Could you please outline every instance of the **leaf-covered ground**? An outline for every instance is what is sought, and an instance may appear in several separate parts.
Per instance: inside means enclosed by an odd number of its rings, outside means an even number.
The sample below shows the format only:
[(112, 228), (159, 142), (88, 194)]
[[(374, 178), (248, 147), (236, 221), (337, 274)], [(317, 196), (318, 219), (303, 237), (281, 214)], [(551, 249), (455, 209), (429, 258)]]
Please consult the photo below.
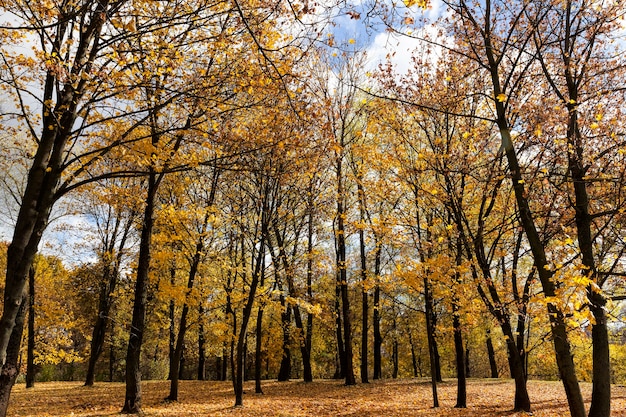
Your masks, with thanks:
[[(468, 409), (455, 409), (456, 395), (456, 380), (449, 380), (439, 385), (440, 407), (433, 410), (431, 388), (426, 380), (387, 380), (347, 387), (336, 381), (317, 381), (308, 385), (300, 381), (283, 382), (267, 381), (263, 383), (264, 395), (255, 394), (253, 383), (246, 383), (243, 408), (233, 408), (232, 384), (226, 382), (181, 381), (180, 400), (177, 404), (163, 401), (169, 391), (168, 381), (148, 381), (143, 383), (143, 400), (145, 416), (227, 416), (240, 417), (265, 416), (286, 417), (312, 416), (316, 417), (333, 416), (375, 417), (408, 416), (523, 416), (527, 414), (511, 412), (515, 385), (509, 380), (470, 380), (468, 386)], [(87, 388), (76, 382), (55, 382), (51, 383), (38, 383), (35, 388), (26, 390), (24, 385), (17, 385), (13, 391), (9, 416), (119, 416), (124, 396), (124, 385), (120, 383), (97, 383), (95, 387)], [(533, 417), (562, 416), (568, 415), (564, 392), (560, 382), (532, 381), (528, 385), (533, 407)], [(613, 386), (612, 416), (626, 416), (626, 386)], [(582, 384), (583, 391), (586, 401), (590, 399), (591, 388), (589, 384)]]

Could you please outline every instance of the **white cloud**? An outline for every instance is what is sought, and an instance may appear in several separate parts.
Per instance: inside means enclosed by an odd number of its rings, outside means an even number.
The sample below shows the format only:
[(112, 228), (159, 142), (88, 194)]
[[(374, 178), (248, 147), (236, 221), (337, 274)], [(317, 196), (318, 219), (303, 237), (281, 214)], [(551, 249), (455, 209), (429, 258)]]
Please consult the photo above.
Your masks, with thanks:
[[(397, 74), (405, 74), (408, 70), (413, 69), (414, 65), (413, 57), (419, 54), (421, 59), (427, 54), (434, 64), (442, 55), (444, 49), (436, 44), (443, 45), (452, 43), (451, 39), (441, 35), (439, 27), (434, 23), (414, 31), (407, 27), (401, 29), (405, 34), (389, 32), (378, 33), (367, 50), (368, 59), (369, 63), (368, 70), (373, 71), (377, 69), (380, 64), (388, 61), (393, 65), (394, 69)], [(430, 39), (429, 43), (423, 40)]]

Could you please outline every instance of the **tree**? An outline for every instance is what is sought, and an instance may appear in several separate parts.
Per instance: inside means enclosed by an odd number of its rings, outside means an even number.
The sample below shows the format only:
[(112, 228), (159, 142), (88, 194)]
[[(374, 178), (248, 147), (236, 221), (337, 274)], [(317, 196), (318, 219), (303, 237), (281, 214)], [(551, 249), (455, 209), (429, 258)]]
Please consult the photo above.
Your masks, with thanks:
[[(14, 101), (14, 110), (8, 115), (17, 117), (19, 124), (10, 129), (24, 128), (36, 147), (31, 160), (25, 188), (20, 200), (20, 210), (15, 223), (14, 236), (9, 249), (5, 291), (5, 307), (0, 323), (0, 357), (4, 363), (6, 349), (14, 329), (28, 272), (48, 220), (51, 208), (59, 198), (81, 185), (102, 178), (129, 174), (125, 172), (109, 173), (95, 177), (89, 175), (89, 168), (101, 162), (101, 158), (117, 146), (126, 142), (128, 135), (142, 123), (126, 125), (127, 132), (109, 136), (93, 134), (105, 126), (128, 115), (125, 109), (109, 111), (120, 96), (129, 101), (141, 90), (141, 84), (128, 83), (121, 77), (138, 72), (137, 62), (126, 61), (128, 49), (139, 36), (158, 29), (160, 25), (171, 26), (171, 21), (165, 22), (152, 12), (145, 15), (156, 16), (148, 22), (138, 22), (133, 19), (133, 7), (142, 8), (141, 4), (130, 6), (124, 1), (89, 1), (80, 5), (43, 3), (31, 8), (26, 1), (3, 6), (3, 10), (15, 17), (17, 25), (2, 27), (2, 45), (13, 45), (17, 42), (32, 43), (36, 51), (34, 56), (26, 56), (17, 50), (3, 47), (2, 59), (6, 68), (24, 70), (6, 72), (3, 85)], [(7, 377), (15, 371), (9, 362), (3, 367)], [(140, 118), (144, 105), (129, 111)], [(10, 391), (12, 384), (9, 376), (1, 389)], [(8, 404), (2, 401), (0, 415), (5, 415)]]
[[(536, 28), (530, 25), (525, 26), (527, 14), (532, 12), (529, 5), (522, 5), (511, 9), (509, 17), (515, 24), (502, 27), (502, 22), (507, 21), (500, 16), (496, 17), (495, 9), (500, 7), (497, 2), (486, 1), (484, 8), (475, 8), (463, 1), (449, 4), (458, 20), (458, 30), (472, 50), (466, 54), (484, 68), (491, 80), (492, 104), (495, 110), (496, 120), (516, 199), (521, 224), (525, 232), (535, 263), (545, 296), (549, 299), (556, 296), (556, 286), (553, 280), (554, 271), (549, 266), (544, 245), (539, 235), (526, 192), (520, 163), (511, 132), (511, 109), (510, 105), (513, 94), (518, 93), (523, 81), (524, 69), (533, 62), (525, 51)], [(572, 415), (576, 417), (581, 417), (585, 414), (583, 401), (576, 375), (563, 311), (556, 303), (548, 302), (547, 307), (552, 326), (552, 332), (557, 361)], [(537, 10), (539, 18), (545, 12), (541, 8)]]
[[(207, 255), (213, 235), (213, 224), (216, 218), (214, 205), (219, 182), (220, 171), (215, 169), (208, 172), (191, 173), (196, 181), (184, 181), (179, 177), (170, 179), (170, 190), (173, 195), (161, 210), (167, 214), (160, 220), (162, 232), (166, 235), (165, 240), (179, 248), (173, 251), (173, 256), (183, 255), (187, 264), (182, 268), (174, 268), (188, 271), (186, 284), (182, 290), (182, 309), (179, 320), (178, 333), (175, 338), (169, 365), (170, 393), (166, 400), (173, 401), (178, 401), (178, 382), (182, 371), (181, 364), (185, 342), (185, 337), (190, 326), (189, 310), (197, 304), (202, 305), (202, 301), (198, 299), (196, 283), (201, 277), (201, 267)], [(204, 184), (204, 180), (208, 180), (208, 187), (194, 187), (194, 184)], [(186, 189), (180, 189), (179, 184), (184, 184)], [(190, 173), (186, 173), (188, 179)]]
[[(91, 198), (95, 200), (91, 206), (91, 215), (96, 224), (100, 247), (96, 249), (98, 258), (98, 272), (102, 275), (96, 284), (99, 288), (96, 315), (91, 340), (91, 346), (85, 382), (85, 386), (92, 386), (95, 381), (96, 364), (104, 348), (106, 330), (110, 321), (110, 317), (114, 294), (119, 278), (128, 241), (132, 232), (136, 215), (133, 206), (123, 207), (132, 200), (128, 191), (133, 189), (132, 182), (121, 180), (104, 182), (104, 186), (100, 190), (97, 186), (82, 194), (86, 198)], [(118, 196), (124, 196), (124, 202), (118, 200)], [(107, 193), (102, 195), (98, 193)]]
[[(77, 169), (66, 152), (77, 139), (76, 120), (95, 104), (98, 97), (92, 88), (100, 83), (97, 74), (116, 66), (116, 62), (96, 63), (96, 58), (106, 50), (114, 49), (123, 36), (110, 43), (106, 42), (113, 34), (104, 30), (106, 16), (118, 16), (125, 2), (101, 2), (89, 1), (79, 9), (67, 4), (57, 8), (44, 3), (33, 8), (18, 2), (2, 8), (18, 20), (18, 27), (2, 27), (2, 45), (11, 45), (26, 38), (27, 33), (39, 34), (36, 57), (28, 57), (3, 47), (2, 59), (7, 68), (25, 68), (20, 72), (9, 71), (2, 83), (16, 102), (15, 115), (37, 146), (30, 164), (26, 186), (20, 200), (20, 209), (15, 224), (14, 236), (8, 250), (3, 316), (0, 320), (0, 359), (3, 363), (2, 396), (0, 403), (0, 415), (6, 415), (9, 394), (14, 380), (11, 376), (16, 372), (15, 363), (6, 362), (9, 339), (18, 340), (17, 335), (22, 330), (16, 327), (17, 322), (24, 323), (17, 313), (26, 311), (21, 307), (23, 291), (31, 265), (53, 204), (67, 189), (67, 184), (60, 182), (62, 173)], [(35, 113), (30, 110), (29, 102), (32, 98), (36, 101), (35, 109), (40, 111), (41, 124), (37, 123)], [(35, 79), (43, 81), (34, 90), (28, 86)], [(43, 67), (43, 74), (37, 69)]]
[[(592, 180), (603, 181), (604, 175), (593, 169), (594, 162), (624, 145), (623, 140), (610, 139), (616, 135), (602, 132), (599, 136), (608, 136), (609, 143), (599, 150), (591, 150), (600, 145), (594, 131), (605, 116), (604, 103), (595, 98), (600, 95), (610, 95), (622, 86), (607, 86), (621, 77), (621, 61), (617, 61), (607, 53), (607, 43), (611, 42), (611, 34), (615, 29), (617, 19), (625, 14), (622, 6), (614, 5), (597, 8), (585, 2), (577, 5), (568, 0), (563, 7), (550, 8), (546, 20), (534, 22), (541, 30), (536, 31), (533, 38), (541, 68), (556, 102), (565, 104), (561, 123), (566, 125), (566, 148), (561, 151), (566, 157), (567, 170), (571, 183), (569, 200), (573, 209), (583, 274), (588, 281), (586, 288), (589, 307), (592, 315), (593, 365), (593, 392), (589, 416), (609, 416), (611, 399), (609, 349), (609, 342), (605, 309), (606, 297), (601, 291), (607, 277), (598, 275), (598, 259), (595, 239), (601, 239), (599, 232), (593, 232), (607, 227), (616, 211), (597, 207), (599, 198), (589, 191)], [(601, 219), (605, 222), (601, 227), (594, 226)], [(546, 32), (549, 23), (554, 29)]]
[(341, 373), (345, 379), (346, 386), (356, 384), (353, 368), (351, 314), (348, 286), (346, 243), (347, 235), (346, 222), (348, 214), (348, 188), (346, 171), (344, 167), (352, 146), (357, 138), (362, 134), (362, 121), (361, 116), (363, 104), (359, 104), (355, 86), (362, 77), (359, 68), (365, 57), (355, 53), (352, 57), (345, 53), (337, 63), (330, 63), (327, 69), (332, 77), (336, 78), (337, 86), (335, 91), (331, 91), (331, 86), (320, 84), (320, 92), (323, 105), (328, 107), (325, 123), (326, 129), (325, 133), (330, 140), (335, 178), (336, 212), (333, 224), (335, 236), (336, 272), (337, 288), (337, 310), (341, 304), (341, 311), (337, 311), (337, 329), (338, 351), (340, 357)]

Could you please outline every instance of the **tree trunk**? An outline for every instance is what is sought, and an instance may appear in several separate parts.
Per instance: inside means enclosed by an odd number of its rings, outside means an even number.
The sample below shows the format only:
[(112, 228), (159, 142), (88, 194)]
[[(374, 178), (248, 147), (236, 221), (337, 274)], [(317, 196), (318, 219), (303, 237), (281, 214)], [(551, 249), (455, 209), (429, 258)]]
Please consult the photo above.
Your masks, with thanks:
[(350, 308), (347, 277), (346, 252), (345, 219), (346, 215), (344, 181), (342, 166), (342, 161), (343, 155), (338, 155), (336, 163), (337, 195), (336, 230), (335, 238), (336, 240), (336, 273), (338, 290), (341, 301), (341, 313), (343, 321), (343, 361), (342, 366), (346, 385), (355, 385), (356, 383), (353, 367), (353, 359)]
[[(307, 244), (307, 262), (306, 289), (307, 301), (312, 304), (313, 302), (312, 286), (313, 270), (313, 243), (314, 229), (313, 225), (314, 219), (314, 210), (315, 206), (313, 198), (312, 188), (309, 192), (309, 197), (307, 209), (309, 218), (308, 219)], [(305, 382), (312, 382), (313, 380), (311, 368), (311, 361), (313, 326), (313, 314), (309, 313), (307, 316), (307, 321), (305, 339), (306, 361), (304, 360), (305, 356), (303, 354), (304, 374), (304, 378)], [(308, 369), (308, 373), (311, 378), (307, 378), (307, 367)], [(296, 320), (298, 320), (299, 313), (296, 317)]]
[(28, 331), (27, 354), (26, 388), (33, 388), (35, 383), (36, 371), (34, 361), (35, 337), (35, 269), (32, 265), (29, 271), (28, 321)]
[[(238, 334), (236, 346), (235, 359), (233, 365), (233, 380), (235, 395), (235, 407), (243, 406), (243, 387), (245, 367), (244, 357), (247, 334), (247, 328), (254, 304), (256, 292), (260, 279), (262, 266), (264, 262), (266, 250), (266, 242), (268, 234), (268, 219), (269, 215), (266, 198), (264, 198), (264, 204), (261, 215), (261, 233), (258, 253), (256, 258), (246, 302), (242, 314), (241, 322)], [(265, 195), (267, 198), (267, 189)]]
[(490, 335), (490, 329), (487, 329), (486, 334), (486, 344), (488, 356), (490, 367), (490, 378), (499, 378), (499, 375), (496, 361), (494, 347)]
[(345, 371), (346, 367), (345, 360), (346, 359), (345, 352), (345, 348), (343, 338), (342, 325), (342, 321), (340, 305), (340, 294), (341, 292), (339, 284), (336, 285), (335, 304), (334, 308), (335, 310), (335, 330), (337, 342), (337, 356), (338, 358), (337, 365), (333, 379), (341, 379), (345, 378)]
[[(309, 315), (310, 321), (310, 327), (307, 323), (307, 331), (305, 332), (304, 325), (298, 304), (294, 303), (287, 306), (293, 311), (295, 323), (299, 333), (298, 341), (302, 358), (303, 366), (303, 378), (304, 382), (313, 382), (310, 358), (310, 349), (308, 332), (312, 331), (312, 315)], [(274, 233), (279, 252), (279, 256), (282, 263), (286, 278), (289, 295), (296, 300), (299, 296), (294, 284), (293, 269), (290, 265), (287, 256), (285, 248), (284, 238), (279, 231), (276, 219), (273, 223)], [(312, 272), (312, 258), (310, 258), (307, 265), (308, 269), (307, 274), (307, 296), (310, 302), (312, 298), (311, 290)], [(312, 224), (309, 220), (309, 231), (307, 253), (311, 254), (312, 248)], [(294, 259), (297, 252), (297, 245), (294, 245), (293, 253), (291, 259)], [(281, 380), (281, 372), (279, 372), (279, 380)], [(272, 257), (274, 257), (274, 253), (271, 248)], [(281, 298), (281, 305), (285, 299)], [(281, 362), (281, 371), (283, 365)], [(288, 368), (291, 369), (290, 363)]]
[(530, 412), (531, 408), (531, 405), (527, 389), (526, 375), (522, 358), (520, 354), (520, 348), (516, 345), (514, 336), (509, 322), (507, 321), (500, 324), (505, 338), (508, 354), (508, 360), (511, 376), (514, 380), (516, 389), (515, 388), (514, 410)]
[[(188, 328), (187, 321), (188, 312), (189, 308), (187, 304), (184, 304), (181, 316), (178, 335), (176, 340), (176, 344), (170, 364), (169, 372), (170, 378), (170, 392), (166, 400), (171, 401), (178, 401), (178, 396), (179, 380), (181, 376), (182, 367), (182, 363), (184, 363), (184, 340), (187, 329)], [(191, 277), (189, 281), (193, 281)], [(192, 286), (193, 283), (189, 284)], [(188, 286), (189, 290), (191, 287)]]
[(285, 298), (281, 294), (281, 305), (283, 309), (281, 316), (281, 320), (283, 335), (282, 351), (283, 351), (280, 367), (277, 379), (282, 382), (287, 381), (291, 378), (291, 352), (290, 348), (291, 330), (290, 332), (291, 324), (291, 306), (285, 302)]
[(19, 374), (18, 361), (21, 342), (28, 301), (28, 293), (25, 291), (20, 302), (20, 307), (16, 315), (14, 330), (7, 346), (5, 363), (2, 366), (0, 373), (0, 415), (5, 416), (7, 415), (11, 391), (16, 379)]
[(465, 351), (462, 338), (462, 333), (460, 319), (458, 311), (460, 309), (456, 300), (453, 304), (453, 322), (454, 340), (457, 374), (457, 400), (455, 408), (466, 408), (467, 404), (466, 398), (467, 394), (466, 387), (466, 370), (465, 357), (464, 355)]
[(413, 373), (413, 377), (416, 378), (419, 376), (417, 357), (415, 349), (414, 340), (410, 327), (407, 324), (407, 330), (409, 341), (411, 353), (412, 365)]
[(395, 308), (393, 313), (392, 330), (392, 378), (395, 379), (398, 377), (399, 366), (398, 335), (397, 322)]
[[(587, 287), (587, 297), (590, 303), (590, 309), (594, 317), (592, 325), (592, 343), (593, 383), (591, 405), (588, 417), (609, 417), (611, 406), (611, 382), (609, 345), (606, 314), (605, 310), (606, 300), (600, 291), (595, 290), (594, 285), (603, 286), (598, 278), (594, 256), (592, 229), (592, 218), (589, 212), (589, 197), (587, 189), (586, 169), (584, 165), (584, 140), (579, 129), (578, 118), (578, 105), (568, 104), (569, 115), (567, 135), (568, 139), (568, 167), (574, 190), (575, 216), (579, 249), (581, 254), (584, 271), (592, 282)], [(566, 77), (569, 95), (575, 104), (578, 98), (578, 85), (571, 72), (571, 68), (567, 64)], [(570, 13), (571, 2), (567, 1), (568, 17)], [(571, 57), (565, 57), (567, 63)], [(570, 30), (568, 18), (568, 34)]]
[[(438, 347), (438, 342), (435, 336), (435, 332), (437, 320), (436, 314), (434, 310), (434, 304), (431, 307), (431, 324), (433, 332), (432, 336), (432, 340), (431, 340), (434, 358), (435, 371), (436, 379), (439, 384), (443, 382), (442, 378), (441, 369), (441, 359)], [(431, 295), (431, 302), (435, 302), (432, 298), (432, 292)]]
[(152, 166), (148, 178), (148, 188), (140, 239), (133, 307), (132, 320), (126, 358), (126, 387), (124, 404), (122, 413), (141, 413), (141, 404), (142, 398), (141, 385), (140, 356), (145, 326), (147, 295), (151, 252), (151, 240), (154, 221), (153, 217), (157, 190), (160, 182)]
[(255, 355), (255, 393), (259, 394), (263, 394), (261, 383), (262, 373), (262, 330), (263, 312), (264, 306), (260, 305), (258, 309), (256, 327)]
[[(236, 354), (234, 374), (235, 400), (235, 406), (243, 406), (243, 392), (244, 372), (245, 365), (244, 361), (245, 351), (245, 343), (247, 327), (251, 314), (254, 302), (254, 298), (259, 280), (258, 271), (253, 276), (251, 282), (247, 300), (244, 308), (236, 346)], [(262, 250), (260, 252), (264, 253), (264, 242), (262, 239), (261, 246)]]
[(204, 309), (202, 304), (200, 304), (198, 313), (199, 315), (198, 343), (198, 363), (197, 378), (200, 382), (206, 380), (206, 341), (204, 333), (204, 325), (203, 323)]
[(606, 315), (603, 306), (606, 301), (601, 294), (594, 293), (589, 295), (592, 305), (591, 309), (596, 323), (592, 326), (593, 362), (593, 377), (592, 400), (589, 413), (589, 417), (610, 417), (611, 411), (611, 387), (610, 380), (611, 376), (609, 354), (609, 341), (606, 323)]
[(110, 305), (110, 301), (106, 301), (109, 297), (108, 290), (106, 296), (104, 293), (107, 289), (103, 289), (100, 294), (98, 313), (92, 334), (90, 354), (85, 381), (85, 386), (93, 386), (95, 379), (95, 369), (97, 361), (102, 351), (104, 343), (109, 312)]
[[(168, 352), (169, 368), (168, 373), (167, 380), (172, 380), (172, 371), (173, 367), (172, 365), (175, 360), (176, 337), (175, 326), (175, 304), (172, 298), (169, 303), (168, 311), (169, 315), (168, 344)], [(172, 287), (175, 283), (174, 278), (174, 274), (175, 270), (173, 267), (171, 270), (172, 273), (171, 282)]]
[(296, 327), (300, 331), (299, 340), (300, 349), (303, 363), (303, 382), (313, 382), (311, 363), (310, 358), (310, 352), (307, 346), (306, 342), (307, 336), (304, 332), (303, 323), (300, 310), (298, 305), (292, 305)]
[[(69, 86), (68, 82), (60, 81), (58, 69), (49, 68), (45, 73), (41, 99), (42, 107), (42, 115), (41, 126), (45, 126), (37, 140), (37, 147), (28, 174), (11, 242), (7, 250), (6, 269), (2, 314), (0, 318), (0, 362), (3, 366), (0, 378), (0, 417), (5, 417), (11, 390), (17, 376), (15, 367), (16, 363), (10, 363), (9, 358), (13, 348), (19, 349), (23, 329), (27, 299), (22, 298), (28, 277), (28, 272), (38, 248), (42, 234), (47, 225), (51, 209), (58, 197), (57, 193), (65, 159), (65, 152), (78, 115), (77, 110), (87, 83)], [(78, 40), (72, 49), (76, 52), (71, 61), (72, 73), (79, 76), (88, 73), (92, 62), (89, 56), (97, 56), (101, 44), (93, 39), (99, 38), (109, 7), (109, 1), (103, 1), (91, 8), (86, 8), (81, 21), (85, 24)], [(58, 26), (58, 31), (65, 31), (73, 20), (60, 17), (57, 21), (50, 22), (54, 26)]]
[[(457, 400), (455, 408), (467, 408), (466, 372), (466, 363), (465, 350), (463, 342), (462, 333), (459, 300), (458, 292), (462, 283), (461, 275), (458, 271), (455, 275), (455, 288), (453, 291), (452, 301), (453, 323), (454, 340), (457, 374)], [(463, 260), (463, 246), (462, 237), (458, 235), (456, 246), (456, 263), (457, 267), (461, 267)]]
[(425, 308), (426, 327), (429, 350), (430, 364), (431, 382), (433, 401), (433, 408), (439, 407), (439, 404), (437, 388), (437, 368), (434, 344), (434, 327), (432, 321), (433, 302), (428, 278), (424, 277), (424, 284)]
[(226, 381), (227, 379), (228, 363), (228, 346), (227, 342), (224, 342), (222, 352), (221, 369), (219, 381)]
[(53, 202), (53, 190), (59, 175), (53, 176), (44, 174), (42, 179), (40, 170), (47, 171), (47, 166), (56, 168), (50, 172), (56, 171), (59, 161), (51, 161), (47, 164), (40, 158), (46, 158), (50, 155), (39, 154), (44, 143), (41, 143), (29, 174), (27, 187), (23, 198), (14, 232), (13, 239), (7, 250), (6, 279), (5, 283), (2, 315), (0, 319), (0, 363), (3, 364), (0, 376), (0, 417), (5, 417), (12, 388), (17, 376), (17, 356), (14, 360), (14, 364), (9, 362), (9, 354), (14, 349), (16, 343), (18, 351), (22, 335), (28, 298), (24, 294), (29, 271), (36, 253), (41, 237), (46, 225)]
[(345, 277), (345, 267), (343, 273), (345, 280), (342, 279), (341, 291), (342, 295), (342, 305), (343, 321), (344, 339), (345, 361), (346, 368), (345, 371), (345, 385), (355, 385), (356, 383), (353, 367), (352, 340), (351, 329), (351, 325), (347, 277)]
[(184, 379), (185, 371), (186, 358), (185, 353), (185, 345), (183, 341), (183, 343), (180, 359), (178, 367), (178, 380)]
[[(516, 151), (513, 145), (504, 102), (496, 99), (495, 104), (496, 108), (497, 122), (500, 132), (502, 148), (506, 156), (521, 223), (527, 238), (539, 276), (545, 298), (555, 297), (556, 293), (556, 284), (553, 279), (554, 273), (548, 264), (544, 246), (537, 230), (529, 204)], [(552, 337), (555, 348), (557, 364), (560, 376), (564, 386), (570, 411), (572, 417), (585, 417), (585, 407), (579, 386), (563, 313), (555, 303), (548, 303), (547, 307), (551, 328)], [(492, 81), (494, 98), (504, 94), (500, 84), (499, 65), (494, 54), (495, 49), (491, 43), (491, 34), (487, 33), (484, 37), (485, 43), (485, 51)]]
[[(365, 236), (363, 226), (358, 231), (359, 238), (360, 272), (362, 288), (362, 311), (361, 334), (361, 354), (360, 375), (362, 383), (368, 383), (368, 346), (369, 336), (368, 338), (369, 325), (368, 321), (369, 317), (369, 294), (367, 290), (367, 265)], [(357, 182), (359, 210), (361, 223), (365, 223), (366, 219), (366, 208), (365, 191), (362, 182), (362, 175), (357, 172)]]
[(129, 234), (134, 222), (130, 220), (135, 217), (136, 212), (131, 212), (130, 216), (123, 228), (121, 237), (115, 258), (111, 258), (115, 250), (115, 245), (121, 221), (119, 214), (116, 218), (109, 245), (103, 244), (103, 254), (100, 259), (103, 264), (102, 283), (102, 287), (99, 295), (97, 315), (92, 334), (92, 338), (90, 346), (90, 354), (85, 381), (85, 386), (93, 386), (95, 379), (95, 370), (96, 364), (103, 350), (107, 326), (110, 321), (110, 312), (113, 302), (113, 293), (117, 285), (119, 274), (119, 270), (122, 260), (123, 252)]
[(375, 283), (373, 301), (373, 331), (374, 343), (373, 347), (374, 369), (373, 376), (374, 380), (382, 378), (382, 363), (381, 359), (382, 341), (382, 337), (380, 327), (381, 318), (380, 309), (380, 277), (381, 251), (381, 246), (377, 243), (377, 246), (375, 256), (375, 271), (374, 269)]
[(114, 380), (114, 371), (116, 358), (115, 357), (115, 345), (113, 341), (114, 329), (114, 323), (115, 322), (111, 321), (111, 330), (110, 332), (111, 336), (111, 340), (109, 348), (109, 382), (113, 382)]

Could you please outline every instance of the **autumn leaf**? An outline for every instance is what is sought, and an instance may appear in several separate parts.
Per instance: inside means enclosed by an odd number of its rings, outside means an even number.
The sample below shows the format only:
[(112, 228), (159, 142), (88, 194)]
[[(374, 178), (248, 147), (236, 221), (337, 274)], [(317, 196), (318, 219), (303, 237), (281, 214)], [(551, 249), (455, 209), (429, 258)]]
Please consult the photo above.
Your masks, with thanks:
[(426, 9), (429, 5), (429, 1), (427, 0), (403, 0), (404, 3), (407, 8), (410, 8), (416, 5), (422, 9)]

